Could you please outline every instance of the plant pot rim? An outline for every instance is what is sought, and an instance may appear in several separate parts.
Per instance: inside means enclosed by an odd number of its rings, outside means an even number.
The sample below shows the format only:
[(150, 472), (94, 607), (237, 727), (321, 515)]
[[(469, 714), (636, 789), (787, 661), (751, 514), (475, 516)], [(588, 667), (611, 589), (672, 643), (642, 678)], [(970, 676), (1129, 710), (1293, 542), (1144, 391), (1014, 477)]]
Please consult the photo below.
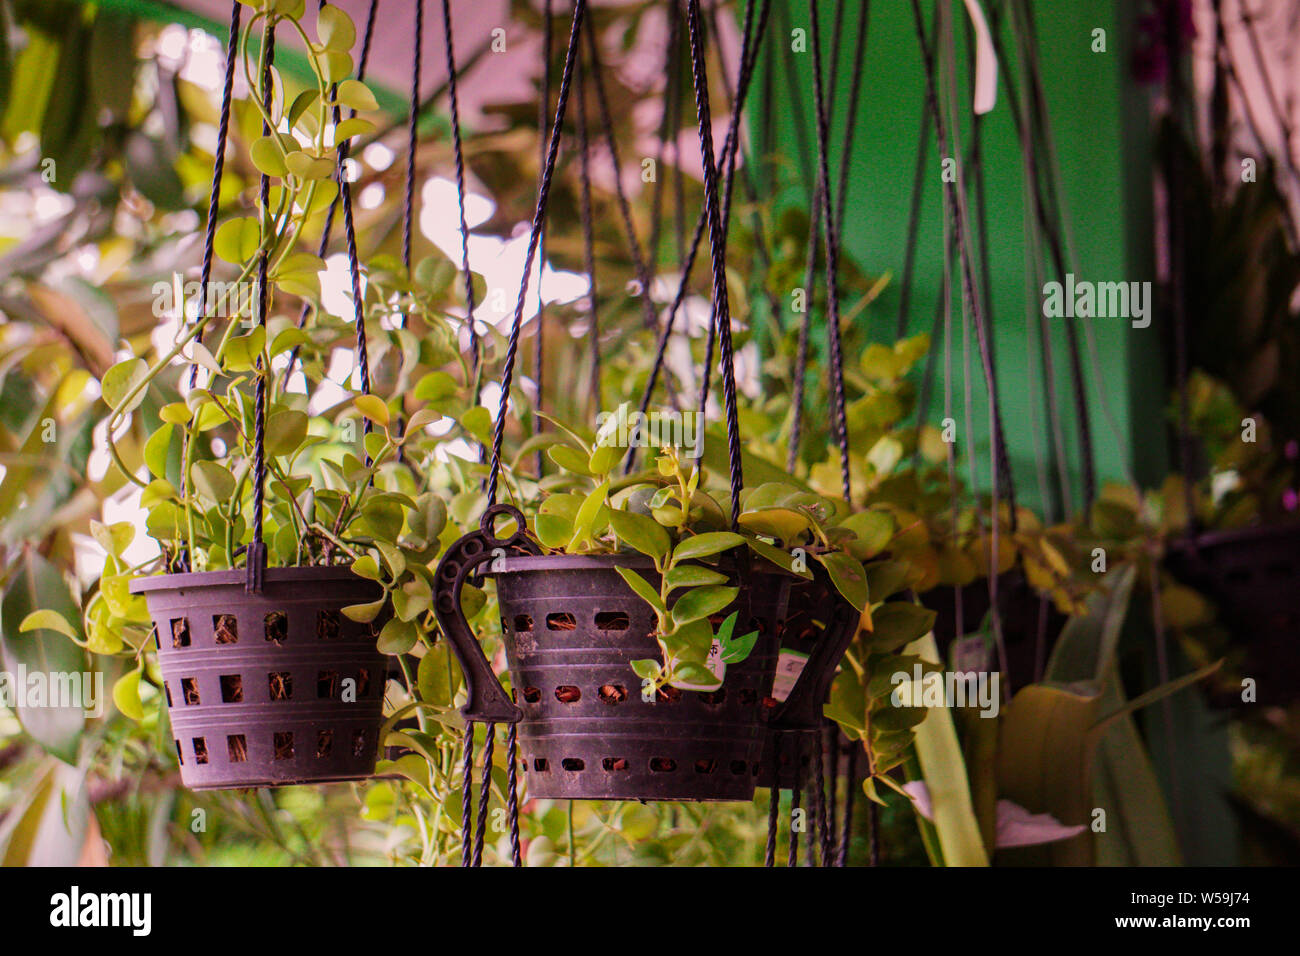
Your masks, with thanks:
[(1190, 543), (1185, 538), (1178, 542), (1176, 550), (1184, 552), (1272, 539), (1283, 539), (1300, 536), (1300, 522), (1289, 520), (1282, 523), (1255, 525), (1242, 528), (1210, 531), (1195, 536)]
[[(618, 567), (655, 571), (655, 565), (651, 558), (639, 553), (612, 553), (573, 555), (562, 553), (554, 553), (542, 555), (507, 555), (496, 562), (495, 570), (484, 570), (484, 576), (549, 571), (607, 571)], [(750, 566), (755, 570), (794, 579), (799, 578), (768, 562), (755, 559)], [(734, 565), (732, 561), (723, 556), (721, 563), (724, 567)]]
[[(240, 568), (227, 570), (200, 572), (187, 572), (149, 576), (136, 579), (130, 583), (130, 592), (136, 594), (149, 592), (214, 587), (227, 587), (246, 583), (248, 576), (247, 569)], [(367, 580), (357, 575), (347, 565), (321, 565), (281, 568), (268, 568), (265, 573), (265, 581), (269, 584), (314, 581), (356, 581)]]

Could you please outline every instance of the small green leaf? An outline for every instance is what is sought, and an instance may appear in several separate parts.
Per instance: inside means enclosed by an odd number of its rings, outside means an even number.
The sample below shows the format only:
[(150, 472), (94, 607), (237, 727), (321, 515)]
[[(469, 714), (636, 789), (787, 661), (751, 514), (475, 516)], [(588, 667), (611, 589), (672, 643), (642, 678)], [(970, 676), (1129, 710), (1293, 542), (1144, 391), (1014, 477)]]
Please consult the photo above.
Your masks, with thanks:
[(688, 539), (678, 544), (673, 552), (671, 562), (674, 566), (685, 560), (699, 559), (717, 554), (745, 543), (745, 538), (733, 532), (708, 532)]
[(275, 178), (282, 178), (286, 173), (286, 166), (285, 159), (281, 154), (278, 140), (268, 135), (260, 138), (252, 143), (250, 147), (250, 156), (254, 166), (261, 172), (268, 176)]
[(678, 688), (701, 691), (715, 690), (722, 685), (722, 681), (711, 671), (701, 663), (687, 661), (676, 665), (671, 685)]
[(933, 611), (907, 601), (892, 601), (883, 604), (874, 610), (871, 643), (872, 650), (878, 653), (891, 653), (924, 636), (932, 629), (936, 615)]
[(368, 419), (382, 427), (387, 427), (390, 421), (390, 416), (387, 406), (383, 400), (377, 396), (368, 394), (356, 396), (354, 403), (360, 413)]
[(75, 641), (80, 641), (79, 636), (62, 614), (52, 610), (44, 609), (30, 612), (20, 623), (19, 632), (23, 633), (43, 629), (55, 631), (62, 634)]
[(418, 638), (418, 631), (415, 624), (396, 617), (389, 620), (381, 630), (378, 640), (378, 648), (382, 653), (396, 656), (409, 652), (414, 646)]
[(706, 586), (691, 589), (678, 598), (672, 608), (673, 621), (679, 627), (692, 621), (706, 618), (730, 605), (735, 599), (740, 590), (736, 587)]
[(267, 420), (265, 432), (265, 452), (272, 457), (289, 454), (297, 450), (307, 436), (308, 420), (306, 413), (295, 410), (285, 410), (272, 414)]
[(260, 226), (256, 219), (249, 217), (242, 217), (226, 221), (219, 226), (215, 235), (214, 250), (217, 256), (229, 263), (241, 266), (256, 254), (261, 242)]
[(620, 566), (615, 569), (633, 591), (659, 613), (667, 613), (665, 604), (656, 590), (640, 575), (634, 571)]
[(359, 623), (369, 623), (375, 620), (383, 609), (387, 601), (386, 597), (373, 602), (346, 606), (341, 609), (341, 613), (349, 619)]
[(125, 674), (115, 682), (112, 692), (114, 703), (118, 710), (125, 716), (133, 720), (140, 721), (145, 717), (140, 694), (141, 671), (137, 669)]
[[(148, 377), (149, 366), (143, 359), (133, 358), (117, 363), (107, 370), (101, 380), (101, 394), (106, 405), (125, 414), (139, 406), (145, 397), (146, 389), (141, 386)], [(128, 400), (127, 396), (134, 391), (136, 395)]]
[(569, 550), (575, 550), (583, 543), (587, 541), (597, 533), (597, 523), (604, 507), (607, 511), (606, 504), (610, 482), (605, 481), (590, 492), (584, 500), (575, 517), (573, 535), (570, 541)]
[(631, 667), (636, 675), (644, 680), (657, 680), (661, 672), (661, 666), (659, 662), (653, 659), (637, 659), (630, 662)]
[(339, 83), (337, 95), (338, 102), (342, 105), (361, 112), (378, 110), (379, 105), (374, 95), (363, 82), (353, 79), (346, 79)]
[(547, 454), (553, 462), (569, 473), (586, 477), (593, 477), (595, 474), (589, 466), (590, 456), (569, 445), (559, 444), (553, 446), (547, 450)]
[(870, 603), (866, 574), (860, 562), (852, 556), (839, 552), (814, 555), (829, 572), (832, 582), (843, 597), (847, 600), (860, 612), (864, 611)]
[(192, 480), (195, 491), (208, 500), (217, 504), (225, 504), (234, 493), (236, 485), (235, 478), (228, 469), (212, 461), (199, 461), (194, 464), (191, 473)]
[(728, 580), (727, 576), (709, 568), (698, 565), (687, 564), (674, 567), (667, 572), (665, 576), (666, 592), (671, 593), (676, 588), (726, 584)]
[(317, 23), (317, 34), (321, 45), (328, 49), (348, 52), (356, 42), (356, 31), (351, 19), (340, 7), (330, 5), (320, 8)]
[(667, 555), (671, 547), (671, 540), (664, 528), (651, 518), (632, 512), (613, 509), (610, 513), (610, 522), (616, 535), (622, 540), (641, 553), (649, 556), (659, 562)]

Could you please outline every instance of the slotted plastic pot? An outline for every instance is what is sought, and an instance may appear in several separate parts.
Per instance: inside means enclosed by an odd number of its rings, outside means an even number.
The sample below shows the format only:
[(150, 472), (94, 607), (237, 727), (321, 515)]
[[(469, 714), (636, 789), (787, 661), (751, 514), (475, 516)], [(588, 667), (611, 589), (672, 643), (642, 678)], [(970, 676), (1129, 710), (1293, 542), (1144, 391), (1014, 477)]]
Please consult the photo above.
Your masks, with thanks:
[[(635, 570), (658, 586), (650, 560), (633, 555), (537, 555), (530, 540), (518, 533), (501, 540), (491, 530), (493, 518), (508, 513), (523, 528), (522, 516), (506, 506), (494, 506), (484, 517), (480, 531), (465, 536), (448, 550), (438, 568), (434, 610), (466, 673), (470, 701), (461, 712), (470, 720), (516, 722), (529, 797), (564, 799), (748, 801), (753, 798), (770, 715), (776, 703), (771, 695), (791, 576), (764, 567), (719, 565), (741, 589), (734, 606), (723, 610), (716, 620), (738, 610), (737, 633), (758, 629), (759, 637), (747, 660), (727, 667), (722, 688), (712, 692), (678, 691), (644, 692), (630, 662), (659, 656), (653, 610), (620, 578), (618, 566)], [(460, 611), (460, 586), (475, 572), (495, 579), (514, 700), (504, 691)]]
[(378, 651), (372, 625), (353, 622), (341, 613), (342, 607), (379, 600), (382, 588), (342, 567), (267, 569), (262, 592), (248, 593), (245, 570), (172, 574), (133, 581), (132, 592), (144, 594), (155, 631), (158, 657), (183, 784), (189, 789), (202, 790), (333, 782), (365, 778), (375, 771), (387, 659)]
[[(1167, 565), (1176, 576), (1217, 602), (1221, 619), (1245, 651), (1243, 676), (1256, 679), (1257, 703), (1285, 705), (1300, 698), (1300, 653), (1296, 647), (1300, 637), (1300, 523), (1201, 534), (1188, 544), (1173, 548), (1167, 553)], [(1224, 700), (1241, 704), (1239, 692)]]

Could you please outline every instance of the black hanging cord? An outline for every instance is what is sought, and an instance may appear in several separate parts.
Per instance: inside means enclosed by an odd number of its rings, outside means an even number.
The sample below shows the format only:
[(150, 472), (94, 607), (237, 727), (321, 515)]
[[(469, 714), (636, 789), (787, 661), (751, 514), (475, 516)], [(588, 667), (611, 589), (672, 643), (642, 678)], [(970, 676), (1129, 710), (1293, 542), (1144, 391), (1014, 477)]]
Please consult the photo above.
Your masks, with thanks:
[(493, 767), (493, 756), (496, 724), (488, 721), (485, 726), (486, 733), (474, 838), (472, 867), (481, 867), (482, 853), (485, 840), (486, 825), (491, 791), (491, 775)]
[[(233, 0), (228, 38), (220, 117), (218, 127), (207, 219), (205, 229), (200, 280), (200, 309), (207, 310), (207, 290), (213, 268), (214, 246), (219, 210), (220, 187), (223, 176), (232, 102), (233, 82), (237, 56), (242, 4), (237, 0)], [(198, 366), (196, 362), (190, 367), (189, 385), (192, 390), (196, 385)], [(202, 331), (195, 340), (202, 343)], [(180, 492), (184, 494), (184, 475)]]
[[(598, 302), (592, 212), (589, 141), (585, 89), (587, 68), (579, 54), (578, 69), (576, 120), (579, 141), (580, 213), (583, 236), (584, 264), (589, 284), (589, 330), (588, 334), (591, 375), (591, 391), (597, 411), (602, 405)], [(659, 189), (655, 189), (656, 202), (660, 197)], [(652, 252), (658, 240), (652, 238)], [(659, 148), (662, 154), (662, 141)]]
[[(407, 148), (403, 205), (402, 260), (409, 281), (412, 277), (412, 244), (415, 198), (416, 164), (418, 145), (418, 123), (423, 60), (424, 0), (415, 0), (414, 19), (413, 62), (408, 109)], [(399, 435), (405, 433), (405, 418), (399, 414), (396, 431)], [(406, 329), (409, 315), (404, 310), (399, 317), (399, 328)], [(404, 446), (399, 444), (395, 459), (400, 462), (405, 460)], [(463, 224), (463, 188), (459, 193), (461, 200)], [(450, 50), (450, 37), (446, 42)]]
[(541, 172), (537, 202), (524, 263), (520, 290), (509, 336), (502, 374), (500, 400), (494, 430), (490, 469), (486, 492), (488, 506), (495, 504), (498, 486), (506, 415), (509, 409), (509, 396), (516, 358), (530, 271), (536, 255), (560, 144), (559, 132), (562, 128), (580, 39), (586, 0), (575, 0), (572, 23), (558, 98), (554, 123), (551, 128), (547, 156)]
[(843, 496), (847, 502), (851, 500), (848, 429), (847, 425), (842, 346), (839, 324), (838, 269), (838, 235), (832, 202), (828, 152), (829, 118), (823, 85), (818, 0), (809, 0), (809, 10), (812, 48), (818, 149), (819, 178), (822, 183), (821, 202), (826, 255), (827, 293), (827, 325), (834, 423), (839, 445)]
[(457, 80), (458, 74), (454, 50), (454, 37), (450, 6), (450, 0), (442, 0), (444, 35), (444, 45), (448, 75), (448, 87), (458, 205), (459, 226), (462, 240), (462, 271), (464, 279), (466, 306), (466, 317), (472, 361), (472, 373), (476, 383), (481, 359), (479, 342), (474, 315), (475, 304), (473, 282), (469, 259), (469, 234), (465, 206), (466, 197), (465, 170), (459, 109), (459, 101)]
[[(538, 257), (540, 261), (538, 272), (537, 297), (537, 326), (533, 346), (534, 385), (536, 392), (534, 403), (533, 430), (535, 434), (540, 433), (543, 427), (542, 411), (543, 405), (544, 370), (545, 308), (542, 289), (546, 260), (546, 244), (545, 221), (543, 213), (542, 228), (538, 242)], [(544, 167), (547, 159), (549, 134), (548, 125), (552, 79), (551, 51), (552, 45), (552, 0), (544, 0), (543, 17), (543, 88), (539, 105), (538, 126), (539, 164)], [(545, 459), (539, 448), (534, 459), (536, 476), (541, 478)]]
[[(688, 20), (692, 60), (692, 77), (695, 95), (704, 181), (705, 203), (709, 224), (713, 279), (713, 323), (717, 329), (721, 354), (731, 491), (730, 516), (733, 529), (739, 526), (740, 492), (743, 485), (733, 353), (725, 260), (726, 252), (726, 234), (721, 217), (717, 171), (715, 163), (699, 0), (688, 0)], [(705, 382), (709, 379), (710, 369), (706, 366), (703, 371)], [(698, 414), (706, 413), (702, 405)]]
[(642, 304), (643, 322), (646, 328), (653, 329), (657, 324), (656, 312), (651, 296), (652, 277), (640, 243), (632, 217), (630, 205), (623, 184), (621, 174), (622, 169), (606, 90), (596, 34), (595, 30), (587, 30), (588, 55), (599, 119), (614, 172), (615, 194), (625, 234), (625, 238), (637, 280)]
[[(206, 315), (208, 295), (207, 291), (212, 272), (215, 236), (219, 211), (220, 187), (223, 177), (232, 101), (233, 81), (238, 51), (242, 4), (238, 0), (233, 0), (227, 47), (227, 53), (217, 137), (208, 210), (208, 217), (205, 229), (200, 280), (200, 301), (198, 305), (203, 314), (196, 316), (196, 322), (201, 322)], [(191, 391), (197, 386), (198, 363), (193, 363), (190, 368), (188, 381)], [(180, 496), (186, 495), (186, 475), (181, 473)], [(184, 556), (184, 566), (187, 571), (192, 569), (191, 557), (187, 552)], [(185, 435), (185, 446), (191, 440), (188, 430)], [(187, 449), (182, 451), (182, 461), (188, 458)], [(202, 329), (195, 341), (202, 344)], [(182, 320), (186, 319), (182, 303)]]
[(467, 721), (464, 727), (461, 775), (462, 793), (462, 806), (461, 839), (462, 850), (461, 867), (470, 867), (472, 863), (471, 849), (472, 817), (472, 785), (474, 721)]
[[(259, 355), (256, 368), (257, 380), (255, 388), (252, 539), (246, 551), (246, 590), (251, 593), (261, 592), (264, 583), (267, 557), (263, 536), (265, 485), (265, 427), (267, 394), (266, 381), (268, 371)], [(274, 21), (268, 16), (263, 35), (262, 103), (265, 111), (269, 116), (273, 103), (272, 69), (275, 49)], [(265, 330), (269, 296), (268, 283), (269, 250), (264, 241), (257, 260), (257, 324)], [(269, 176), (263, 173), (259, 181), (258, 208), (263, 215), (269, 204)], [(272, 130), (264, 118), (261, 135), (268, 136)]]
[(771, 761), (769, 789), (768, 825), (764, 859), (764, 867), (774, 868), (776, 844), (779, 824), (780, 789), (780, 768), (785, 734), (779, 730), (771, 733)]
[[(707, 209), (703, 209), (697, 219), (692, 239), (686, 247), (677, 290), (658, 340), (655, 357), (640, 404), (640, 411), (644, 414), (648, 408), (666, 359), (667, 348), (678, 314), (687, 294), (691, 275), (707, 221)], [(739, 126), (747, 93), (755, 66), (763, 29), (767, 21), (767, 12), (770, 0), (751, 0), (751, 9), (754, 2), (763, 2), (764, 14), (758, 21), (758, 28), (751, 40), (749, 27), (751, 10), (747, 10), (745, 36), (740, 66), (741, 72), (732, 106), (732, 115), (723, 149), (724, 174), (730, 184), (734, 171), (735, 156), (739, 146)], [(714, 330), (711, 323), (709, 333), (709, 357), (704, 378), (707, 389), (708, 370), (712, 363), (711, 347)], [(635, 462), (635, 454), (629, 454), (623, 470), (629, 474)]]
[[(364, 82), (371, 48), (377, 10), (378, 0), (370, 0), (358, 65), (357, 79)], [(327, 210), (318, 247), (317, 256), (323, 259), (328, 251), (337, 210), (341, 197), (341, 191), (333, 197)], [(294, 346), (281, 377), (281, 389), (285, 388), (297, 364), (300, 350), (299, 346)], [(313, 306), (309, 301), (303, 301), (297, 321), (297, 328), (304, 328)], [(341, 165), (345, 162), (350, 151), (351, 139), (339, 145), (337, 162)], [(334, 115), (336, 126), (341, 116), (341, 110), (335, 108)], [(326, 0), (319, 0), (318, 11), (328, 5)], [(356, 110), (350, 110), (351, 115), (355, 116)]]

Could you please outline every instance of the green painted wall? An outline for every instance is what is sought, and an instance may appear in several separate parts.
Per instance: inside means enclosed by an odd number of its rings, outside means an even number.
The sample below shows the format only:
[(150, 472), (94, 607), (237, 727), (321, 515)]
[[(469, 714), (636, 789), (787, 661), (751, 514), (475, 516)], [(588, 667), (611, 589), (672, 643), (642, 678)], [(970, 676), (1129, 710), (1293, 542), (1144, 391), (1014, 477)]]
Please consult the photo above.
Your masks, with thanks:
[[(1048, 108), (1053, 125), (1064, 205), (1070, 222), (1078, 278), (1099, 281), (1151, 280), (1148, 169), (1143, 97), (1129, 82), (1119, 0), (1073, 0), (1034, 4)], [(873, 340), (892, 340), (898, 311), (914, 166), (925, 91), (923, 64), (909, 0), (872, 2), (861, 106), (851, 161), (843, 241), (845, 252), (870, 275), (891, 271), (895, 281), (865, 318)], [(1035, 320), (1043, 298), (1026, 273), (1025, 201), (1021, 157), (1004, 82), (999, 82), (998, 105), (983, 121), (992, 303), (1001, 404), (1018, 492), (1026, 504), (1041, 505), (1036, 461), (1046, 461), (1048, 442), (1043, 387), (1032, 378), (1026, 318)], [(1140, 331), (1122, 319), (1093, 319), (1098, 363), (1091, 362), (1082, 336), (1098, 480), (1119, 479), (1137, 451), (1139, 477), (1148, 482), (1160, 473), (1162, 440), (1158, 422), (1160, 317)], [(806, 202), (798, 170), (815, 167), (815, 140), (812, 130), (812, 52), (793, 53), (793, 72), (776, 55), (772, 102), (762, 103), (763, 76), (754, 81), (758, 99), (750, 113), (753, 140), (761, 143), (766, 122), (786, 159), (787, 182), (776, 203)], [(931, 329), (943, 277), (941, 166), (932, 134), (913, 294), (907, 324), (909, 335)], [(836, 179), (848, 98), (854, 40), (864, 4), (849, 2), (840, 34), (840, 61), (834, 98), (832, 178)], [(1075, 503), (1080, 495), (1079, 459), (1062, 319), (1056, 319), (1052, 347)], [(976, 459), (982, 480), (987, 480), (988, 438), (985, 387), (972, 336), (971, 387)], [(770, 42), (790, 45), (792, 29), (808, 27), (807, 4), (795, 0), (775, 0)], [(954, 408), (960, 436), (965, 430), (959, 302), (954, 320)], [(959, 60), (956, 73), (965, 88), (966, 13), (958, 1), (953, 6)], [(829, 62), (835, 3), (822, 0), (822, 44)], [(1095, 28), (1106, 30), (1107, 53), (1091, 52)], [(929, 418), (942, 418), (942, 376)], [(1103, 393), (1113, 415), (1113, 428), (1100, 401)], [(960, 140), (971, 143), (968, 116)]]

